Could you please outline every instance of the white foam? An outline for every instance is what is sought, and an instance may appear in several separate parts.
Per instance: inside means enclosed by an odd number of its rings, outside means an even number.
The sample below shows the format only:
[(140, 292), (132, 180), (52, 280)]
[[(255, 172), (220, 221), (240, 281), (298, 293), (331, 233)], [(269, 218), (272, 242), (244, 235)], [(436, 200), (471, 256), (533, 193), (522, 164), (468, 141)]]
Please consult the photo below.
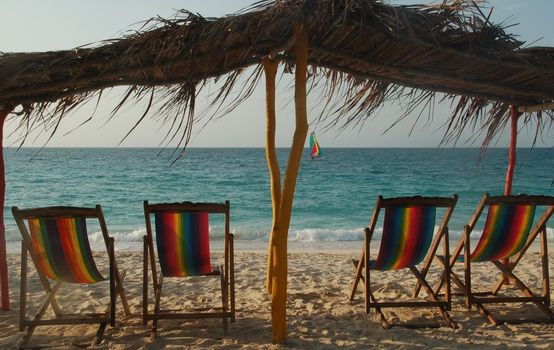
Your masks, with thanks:
[[(140, 227), (134, 230), (109, 231), (109, 235), (114, 238), (116, 242), (142, 242), (143, 238), (146, 234), (146, 227)], [(96, 231), (89, 235), (89, 240), (92, 242), (103, 242), (103, 237), (101, 231)]]
[(309, 228), (305, 229), (294, 230), (289, 233), (289, 241), (302, 241), (306, 242), (323, 241), (356, 241), (363, 240), (364, 234), (363, 228), (349, 229), (336, 229), (314, 228)]
[[(362, 241), (364, 238), (364, 228), (361, 227), (357, 228), (312, 228), (292, 229), (289, 233), (289, 241), (302, 242), (335, 242)], [(231, 229), (237, 240), (250, 241), (267, 241), (269, 236), (269, 229), (265, 229), (254, 227), (250, 227), (236, 226)], [(110, 236), (115, 238), (115, 242), (127, 242), (131, 243), (142, 242), (143, 238), (146, 233), (146, 227), (139, 227), (135, 229), (110, 231)], [(10, 228), (6, 230), (6, 242), (18, 242), (22, 239), (18, 230)], [(97, 229), (90, 234), (89, 238), (92, 244), (103, 243), (102, 232)], [(223, 236), (222, 229), (210, 227), (210, 237), (213, 239), (221, 239)], [(449, 230), (449, 236), (450, 240), (458, 240), (462, 235), (462, 231), (458, 230)], [(377, 227), (373, 235), (373, 239), (380, 239), (382, 234), (382, 227)], [(554, 228), (548, 226), (547, 231), (547, 236), (550, 240), (554, 239)], [(475, 240), (481, 236), (482, 231), (478, 230), (474, 230), (471, 234), (471, 239)], [(435, 234), (439, 227), (435, 226)]]

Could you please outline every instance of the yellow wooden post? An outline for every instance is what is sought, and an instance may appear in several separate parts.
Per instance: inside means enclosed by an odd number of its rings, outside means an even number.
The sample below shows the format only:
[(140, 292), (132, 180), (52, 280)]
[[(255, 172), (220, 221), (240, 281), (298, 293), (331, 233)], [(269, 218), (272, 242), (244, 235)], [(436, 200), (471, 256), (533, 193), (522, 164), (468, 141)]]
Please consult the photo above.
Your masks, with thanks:
[(307, 70), (308, 37), (305, 28), (300, 24), (296, 24), (295, 29), (296, 43), (295, 47), (296, 57), (295, 80), (295, 109), (296, 125), (283, 185), (277, 223), (272, 232), (273, 275), (272, 282), (272, 343), (283, 343), (286, 339), (286, 312), (287, 290), (287, 241), (296, 182), (308, 129), (307, 116), (306, 90)]
[(275, 142), (276, 124), (275, 101), (275, 78), (279, 62), (266, 57), (262, 60), (266, 81), (266, 156), (269, 169), (273, 216), (272, 227), (269, 244), (266, 283), (266, 290), (269, 295), (272, 291), (273, 261), (273, 255), (272, 250), (274, 233), (277, 225), (279, 215), (279, 209), (281, 201), (281, 193), (280, 170), (277, 159)]

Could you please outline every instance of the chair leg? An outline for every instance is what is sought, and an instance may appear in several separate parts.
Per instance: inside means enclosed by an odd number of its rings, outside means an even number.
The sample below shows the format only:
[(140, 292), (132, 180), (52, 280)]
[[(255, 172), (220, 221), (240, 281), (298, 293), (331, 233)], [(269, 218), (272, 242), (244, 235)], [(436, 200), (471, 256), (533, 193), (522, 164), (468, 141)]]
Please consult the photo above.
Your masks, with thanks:
[(365, 252), (363, 261), (365, 272), (365, 305), (366, 313), (370, 313), (370, 300), (371, 282), (370, 275), (371, 277), (370, 270), (370, 241), (368, 231), (366, 228), (366, 234), (364, 242), (364, 252)]
[[(519, 288), (523, 293), (525, 295), (531, 297), (535, 297), (535, 294), (516, 276), (513, 273), (510, 269), (505, 267), (505, 265), (498, 261), (492, 261), (494, 265), (498, 267), (504, 274), (514, 281), (515, 286)], [(552, 321), (554, 321), (554, 314), (550, 308), (542, 302), (534, 301), (533, 303)]]
[[(61, 285), (61, 282), (57, 282), (52, 288), (49, 288), (50, 291), (48, 292), (44, 301), (40, 304), (36, 313), (34, 317), (33, 316), (33, 321), (41, 320), (49, 305), (55, 302), (55, 294), (59, 289)], [(37, 326), (36, 325), (26, 326), (23, 333), (22, 340), (20, 343), (20, 347), (25, 346), (29, 341)]]
[(92, 341), (92, 346), (94, 346), (100, 344), (103, 338), (103, 335), (107, 325), (107, 322), (101, 322), (95, 336), (94, 337)]
[[(463, 292), (461, 293), (465, 293), (466, 289), (464, 282), (451, 270), (450, 269), (450, 273), (451, 281)], [(444, 259), (440, 258), (441, 257), (436, 257), (438, 262), (442, 265), (444, 265)], [(435, 294), (439, 294), (440, 289), (435, 289)], [(444, 278), (444, 275), (440, 277)], [(444, 285), (444, 280), (443, 283)]]
[[(409, 268), (416, 277), (428, 294), (430, 299), (435, 302), (439, 301), (438, 297), (437, 297), (432, 288), (423, 277), (421, 273), (413, 266), (409, 266)], [(450, 327), (454, 329), (456, 328), (455, 324), (448, 313), (445, 306), (439, 306), (440, 313)]]
[(160, 305), (161, 296), (163, 280), (163, 275), (161, 275), (155, 290), (155, 302), (154, 313), (152, 330), (151, 335), (151, 339), (154, 340), (157, 336), (157, 332), (158, 320)]
[[(356, 271), (358, 267), (359, 261), (360, 261), (359, 259), (351, 258), (352, 268), (353, 266), (354, 276), (355, 276)], [(364, 281), (364, 278), (363, 273), (360, 276), (359, 281), (361, 281), (363, 285)], [(363, 268), (362, 266), (362, 272), (363, 272)], [(362, 256), (363, 258), (363, 255)]]
[[(381, 308), (377, 306), (374, 306), (375, 309), (379, 316), (379, 319), (382, 326), (385, 330), (392, 328), (386, 319), (386, 318)], [(377, 303), (377, 301), (370, 289), (369, 291), (369, 295), (372, 303)]]
[[(439, 293), (446, 281), (445, 275), (444, 273), (440, 275), (440, 279), (439, 280), (433, 289), (434, 293), (438, 295)], [(445, 263), (445, 259), (442, 257), (437, 255), (436, 254), (435, 259), (443, 269), (444, 272), (444, 270), (446, 265)], [(453, 274), (451, 271), (449, 272)]]
[(224, 335), (227, 335), (228, 330), (227, 315), (227, 301), (228, 299), (227, 294), (225, 290), (225, 280), (223, 271), (223, 266), (220, 266), (220, 282), (221, 286), (222, 304), (223, 318), (222, 316), (223, 325), (223, 329)]
[(30, 327), (26, 327), (23, 334), (18, 346), (19, 349), (24, 348), (29, 342), (36, 327), (32, 326), (34, 327), (28, 326)]
[(471, 255), (470, 250), (470, 245), (469, 228), (467, 225), (464, 230), (464, 268), (465, 300), (466, 308), (471, 309), (472, 302), (471, 283), (471, 268), (470, 259)]
[[(46, 277), (38, 270), (36, 270), (44, 290), (48, 294), (52, 293), (52, 288), (49, 283), (47, 277)], [(56, 317), (63, 317), (63, 313), (55, 298), (54, 298), (52, 299), (51, 299), (50, 303), (53, 309), (54, 313)]]
[[(464, 237), (462, 237), (457, 244), (452, 255), (450, 257), (450, 266), (449, 270), (452, 277), (454, 274), (452, 270), (458, 258), (461, 253), (464, 246)], [(439, 294), (439, 292), (442, 288), (445, 282), (445, 278), (444, 275), (441, 275), (439, 282), (435, 285), (434, 289), (435, 293)], [(435, 259), (440, 262), (443, 266), (444, 269), (444, 263), (439, 256), (435, 256)]]
[[(429, 252), (425, 258), (421, 273), (425, 279), (429, 270), (436, 252), (440, 245), (440, 242), (445, 232), (448, 237), (447, 232), (448, 228), (447, 227), (436, 235), (432, 243)], [(418, 297), (420, 291), (422, 286), (418, 281), (414, 290), (413, 295), (414, 298)]]
[(494, 318), (490, 312), (485, 308), (483, 304), (474, 300), (472, 304), (476, 306), (476, 308), (483, 317), (491, 324), (496, 326), (500, 324), (500, 322)]
[(230, 298), (231, 318), (231, 322), (235, 322), (235, 316), (236, 312), (235, 307), (235, 287), (234, 264), (234, 236), (231, 236), (231, 238), (229, 242), (230, 250), (230, 267), (229, 271), (225, 271), (226, 274), (229, 274), (230, 280)]
[(109, 311), (110, 319), (110, 323), (111, 327), (115, 327), (116, 300), (117, 296), (116, 295), (116, 282), (115, 284), (116, 276), (116, 270), (114, 250), (114, 238), (110, 238), (109, 241), (108, 252), (109, 250), (109, 258), (110, 274), (109, 278), (110, 290), (110, 313)]
[(543, 296), (545, 300), (545, 304), (548, 308), (551, 304), (549, 274), (548, 251), (547, 237), (546, 226), (543, 226), (542, 230), (541, 239), (541, 261), (543, 276)]
[(125, 274), (124, 270), (122, 273), (117, 267), (117, 264), (113, 263), (115, 264), (116, 290), (122, 304), (125, 316), (130, 316), (131, 314), (130, 307), (128, 303), (128, 302), (123, 285), (123, 283)]
[(122, 304), (125, 316), (129, 316), (132, 314), (131, 313), (127, 298), (125, 294), (123, 283), (125, 275), (125, 271), (121, 272), (119, 269), (114, 257), (115, 282), (116, 293), (117, 293), (116, 299), (118, 295), (120, 299)]
[(24, 329), (24, 321), (26, 318), (27, 287), (27, 263), (28, 265), (27, 250), (24, 241), (22, 241), (21, 260), (20, 288), (20, 298), (19, 321), (19, 330), (21, 333)]
[[(447, 309), (451, 311), (451, 282), (450, 275), (451, 267), (450, 263), (447, 264), (441, 261), (439, 256), (436, 255), (436, 251), (441, 243), (439, 239), (430, 252), (429, 252), (422, 270), (420, 272), (423, 279), (425, 279), (429, 270), (431, 264), (434, 259), (437, 259), (442, 266), (443, 272), (440, 277), (440, 280), (433, 291), (437, 296), (445, 283), (446, 285), (445, 298), (449, 305)], [(445, 227), (443, 231), (443, 255), (445, 261), (450, 262), (449, 245), (449, 232), (448, 227)], [(421, 282), (418, 281), (412, 297), (417, 297), (422, 287)]]
[(360, 279), (362, 279), (363, 266), (365, 257), (364, 256), (364, 252), (362, 249), (362, 252), (358, 261), (356, 268), (355, 276), (353, 284), (351, 290), (349, 298), (349, 301), (352, 302), (354, 298)]
[(149, 269), (148, 262), (148, 249), (147, 236), (144, 236), (143, 239), (143, 294), (142, 307), (143, 321), (143, 325), (147, 325), (148, 303), (148, 267)]
[(451, 297), (451, 267), (450, 263), (449, 244), (449, 231), (447, 226), (445, 230), (444, 245), (444, 251), (443, 253), (445, 257), (445, 261), (447, 262), (444, 266), (443, 274), (446, 281), (446, 285), (445, 298), (448, 304), (447, 310), (451, 312), (451, 304), (452, 306)]
[[(483, 305), (483, 304), (473, 299), (472, 300), (472, 305), (475, 305), (480, 314), (486, 318), (488, 322), (494, 325), (498, 325), (499, 323)], [(469, 297), (465, 294), (467, 291), (466, 285), (462, 281), (451, 269), (450, 271), (450, 276), (453, 283), (464, 293), (464, 297), (466, 298)], [(444, 266), (444, 260), (437, 256), (437, 260)], [(438, 295), (438, 290), (434, 292)]]
[[(503, 274), (508, 276), (510, 280), (514, 282), (514, 285), (522, 291), (524, 295), (531, 297), (535, 297), (535, 295), (518, 277), (514, 275), (512, 271), (515, 265), (507, 266), (498, 261), (492, 261), (492, 263), (500, 269)], [(479, 301), (473, 300), (472, 303), (476, 306), (478, 310), (492, 325), (498, 325), (503, 322), (501, 322), (495, 319), (492, 315)], [(550, 319), (550, 323), (554, 321), (554, 313), (550, 309), (546, 303), (538, 302), (532, 302)]]

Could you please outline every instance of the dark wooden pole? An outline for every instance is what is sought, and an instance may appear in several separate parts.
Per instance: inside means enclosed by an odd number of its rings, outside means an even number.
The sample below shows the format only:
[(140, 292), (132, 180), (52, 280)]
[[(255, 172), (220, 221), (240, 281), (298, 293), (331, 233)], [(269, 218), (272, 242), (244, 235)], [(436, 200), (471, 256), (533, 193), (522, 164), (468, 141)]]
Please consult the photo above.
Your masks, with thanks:
[(9, 299), (8, 276), (7, 261), (4, 216), (5, 194), (5, 173), (3, 151), (3, 129), (4, 123), (9, 113), (13, 110), (13, 106), (0, 106), (0, 273), (1, 295), (1, 302), (2, 310), (9, 311)]

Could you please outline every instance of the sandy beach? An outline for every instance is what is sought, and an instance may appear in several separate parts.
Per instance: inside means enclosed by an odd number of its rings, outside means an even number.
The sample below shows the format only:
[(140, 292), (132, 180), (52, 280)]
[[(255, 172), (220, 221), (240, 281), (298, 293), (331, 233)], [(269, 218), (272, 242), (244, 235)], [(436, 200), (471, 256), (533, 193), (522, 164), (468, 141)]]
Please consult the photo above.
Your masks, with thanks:
[[(455, 298), (451, 314), (458, 325), (456, 331), (446, 327), (435, 329), (417, 329), (395, 328), (384, 331), (373, 313), (368, 317), (364, 312), (361, 289), (352, 305), (347, 300), (353, 270), (350, 259), (359, 252), (352, 250), (318, 251), (292, 251), (289, 256), (288, 340), (286, 348), (396, 348), (402, 349), (425, 348), (554, 348), (554, 325), (540, 324), (507, 324), (495, 327), (490, 325), (475, 311), (466, 311), (460, 300)], [(228, 335), (224, 337), (220, 319), (184, 321), (161, 320), (158, 340), (150, 341), (149, 330), (142, 325), (140, 316), (142, 292), (142, 256), (140, 252), (118, 252), (117, 259), (120, 266), (128, 272), (125, 286), (134, 316), (124, 318), (122, 308), (118, 304), (118, 322), (115, 329), (108, 327), (105, 340), (93, 349), (134, 349), (217, 348), (226, 349), (249, 348), (275, 349), (284, 347), (270, 344), (271, 338), (269, 298), (264, 292), (266, 254), (262, 250), (236, 251), (237, 321), (230, 326)], [(162, 305), (171, 309), (191, 307), (195, 303), (205, 304), (218, 300), (217, 278), (196, 278), (196, 284), (166, 281)], [(30, 346), (53, 348), (71, 348), (88, 346), (96, 330), (95, 326), (39, 327), (31, 341)], [(58, 300), (64, 310), (78, 312), (92, 312), (100, 309), (108, 302), (107, 285), (102, 283), (89, 287), (66, 287), (59, 291)], [(12, 311), (0, 313), (0, 348), (15, 348), (21, 336), (18, 330), (19, 254), (10, 254), (9, 262)], [(375, 272), (375, 294), (377, 298), (393, 298), (410, 295), (414, 282), (408, 270), (394, 272)], [(522, 261), (516, 272), (530, 287), (540, 289), (541, 279), (538, 274), (525, 272), (540, 271), (539, 253), (535, 251)], [(436, 311), (416, 311), (412, 309), (384, 310), (392, 321), (440, 320)], [(497, 277), (487, 264), (477, 264), (474, 269), (475, 274), (474, 285), (478, 286), (494, 282)], [(37, 282), (32, 266), (29, 301), (36, 307), (44, 294)], [(516, 315), (542, 316), (534, 306), (517, 304), (512, 309)], [(506, 308), (493, 307), (498, 316), (505, 315)], [(96, 263), (105, 267), (105, 256), (99, 255)], [(222, 254), (216, 253), (215, 258), (220, 259)], [(554, 264), (554, 258), (550, 257), (550, 265)]]

